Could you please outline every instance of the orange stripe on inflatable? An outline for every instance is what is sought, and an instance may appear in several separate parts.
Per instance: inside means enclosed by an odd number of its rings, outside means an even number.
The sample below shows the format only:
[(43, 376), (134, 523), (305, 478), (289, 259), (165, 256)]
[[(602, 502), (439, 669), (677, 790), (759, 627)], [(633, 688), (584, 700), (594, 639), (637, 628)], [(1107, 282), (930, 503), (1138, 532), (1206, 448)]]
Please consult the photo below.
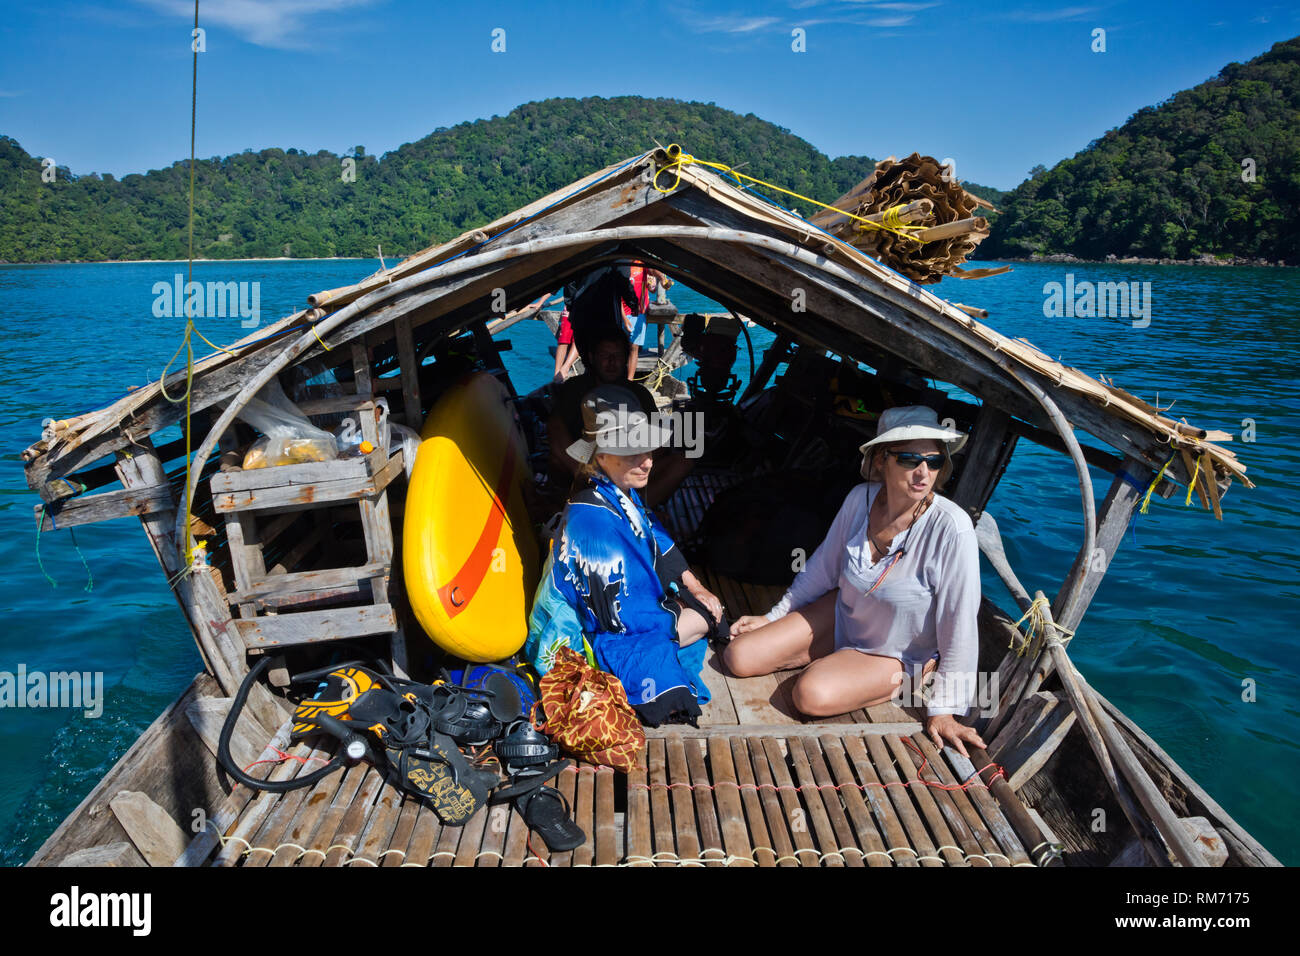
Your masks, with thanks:
[(515, 444), (508, 440), (506, 457), (494, 491), (492, 503), (487, 520), (473, 549), (463, 565), (447, 583), (438, 589), (437, 594), (449, 619), (456, 616), (467, 607), (485, 578), (506, 516), (506, 508), (502, 498), (508, 494), (509, 484), (514, 475), (516, 454)]

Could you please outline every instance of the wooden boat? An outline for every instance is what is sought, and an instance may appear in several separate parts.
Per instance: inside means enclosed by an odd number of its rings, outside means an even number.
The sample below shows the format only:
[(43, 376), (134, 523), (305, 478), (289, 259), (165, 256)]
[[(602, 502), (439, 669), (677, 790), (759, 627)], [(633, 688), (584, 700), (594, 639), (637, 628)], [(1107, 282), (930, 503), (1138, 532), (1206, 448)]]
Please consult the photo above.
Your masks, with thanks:
[[(305, 309), (194, 364), (190, 402), (195, 449), (187, 474), (184, 441), (155, 445), (150, 438), (186, 413), (154, 386), (139, 389), (103, 410), (53, 423), (23, 457), (45, 529), (136, 515), (192, 629), (206, 666), (33, 856), (32, 865), (724, 865), (775, 866), (1274, 865), (1278, 863), (1149, 737), (1086, 683), (1065, 652), (1135, 509), (1150, 492), (1166, 497), (1189, 482), (1218, 517), (1222, 493), (1246, 468), (1211, 435), (997, 332), (970, 314), (717, 174), (654, 149), (596, 173), (487, 225), (350, 286), (311, 295)], [(364, 458), (243, 471), (228, 465), (254, 434), (236, 418), (244, 402), (274, 377), (310, 416), (354, 414), (373, 443), (375, 402), (387, 399), (393, 420), (418, 431), (436, 398), (467, 368), (490, 370), (508, 387), (499, 335), (526, 316), (502, 317), (493, 304), (529, 302), (598, 263), (637, 257), (776, 334), (736, 406), (761, 438), (745, 447), (792, 460), (800, 453), (753, 409), (779, 410), (784, 435), (815, 419), (855, 437), (875, 427), (830, 407), (830, 379), (845, 393), (930, 404), (971, 436), (948, 494), (977, 520), (982, 544), (1030, 625), (1029, 637), (986, 594), (980, 614), (981, 671), (998, 677), (996, 705), (974, 721), (991, 745), (969, 760), (930, 744), (915, 709), (886, 704), (810, 724), (791, 707), (789, 674), (737, 680), (710, 658), (705, 674), (714, 696), (698, 726), (651, 729), (639, 769), (628, 775), (581, 764), (559, 778), (589, 841), (576, 851), (549, 855), (512, 811), (483, 811), (462, 827), (442, 826), (429, 807), (391, 787), (364, 761), (288, 795), (232, 788), (213, 758), (218, 731), (251, 660), (272, 654), (268, 683), (255, 686), (232, 746), (237, 759), (278, 780), (304, 773), (323, 752), (286, 742), (289, 707), (281, 691), (291, 673), (344, 639), (365, 642), (415, 674), (430, 646), (409, 614), (400, 567), (405, 485), (400, 448), (379, 446)], [(1080, 475), (1082, 547), (1054, 598), (1026, 593), (1003, 558), (996, 526), (983, 510), (1021, 439), (1064, 453)], [(713, 500), (754, 465), (736, 458), (698, 467), (667, 503), (664, 514), (679, 542), (695, 537)], [(732, 578), (699, 560), (694, 569), (735, 615), (765, 611), (781, 589)], [(515, 399), (536, 472), (545, 463), (545, 390)], [(1099, 507), (1094, 501), (1088, 465), (1116, 476)], [(948, 382), (980, 400), (969, 404), (927, 387), (925, 379)], [(206, 532), (207, 553), (189, 551), (186, 521)], [(684, 387), (662, 376), (665, 402)], [(1080, 446), (1077, 428), (1110, 450)], [(185, 382), (182, 370), (166, 381), (173, 397)], [(672, 189), (653, 178), (672, 164)]]

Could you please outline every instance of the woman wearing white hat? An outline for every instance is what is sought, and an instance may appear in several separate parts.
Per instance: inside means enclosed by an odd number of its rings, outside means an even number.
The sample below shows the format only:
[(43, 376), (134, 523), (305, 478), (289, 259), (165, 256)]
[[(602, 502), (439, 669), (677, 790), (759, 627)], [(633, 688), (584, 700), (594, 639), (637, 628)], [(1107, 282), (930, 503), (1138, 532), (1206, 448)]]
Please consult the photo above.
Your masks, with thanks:
[(940, 426), (935, 411), (924, 406), (887, 409), (880, 417), (877, 437), (861, 446), (864, 483), (851, 490), (823, 541), (781, 599), (765, 616), (742, 616), (731, 628), (733, 639), (722, 656), (734, 676), (755, 676), (807, 665), (794, 684), (794, 705), (807, 716), (830, 716), (889, 701), (903, 680), (919, 680), (937, 665), (925, 729), (939, 747), (946, 740), (965, 756), (964, 742), (985, 746), (974, 729), (957, 722), (973, 700), (978, 653), (977, 615), (980, 598), (978, 548), (971, 519), (960, 507), (935, 493), (951, 473), (951, 455), (963, 446), (967, 436)]
[(720, 602), (699, 583), (664, 528), (643, 503), (638, 490), (645, 488), (654, 462), (653, 451), (670, 443), (671, 435), (642, 412), (636, 395), (620, 385), (603, 385), (589, 391), (582, 401), (584, 438), (568, 446), (567, 453), (581, 464), (578, 487), (562, 514), (531, 610), (524, 654), (540, 673), (548, 672), (560, 647), (568, 646), (620, 680), (634, 709), (646, 724), (684, 721), (693, 723), (711, 694), (700, 674), (708, 645), (700, 639), (711, 633), (725, 638), (727, 629)]

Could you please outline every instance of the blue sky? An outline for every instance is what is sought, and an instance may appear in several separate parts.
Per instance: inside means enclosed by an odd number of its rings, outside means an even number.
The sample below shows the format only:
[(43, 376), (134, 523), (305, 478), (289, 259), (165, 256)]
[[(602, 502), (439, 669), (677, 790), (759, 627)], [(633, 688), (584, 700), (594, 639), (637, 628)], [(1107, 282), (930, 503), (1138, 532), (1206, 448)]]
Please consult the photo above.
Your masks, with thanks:
[[(923, 153), (956, 159), (960, 178), (1010, 189), (1037, 163), (1051, 166), (1145, 106), (1212, 76), (1228, 62), (1248, 59), (1300, 32), (1300, 6), (1288, 3), (1122, 2), (1075, 3), (795, 0), (768, 3), (691, 0), (583, 4), (418, 2), (414, 0), (202, 0), (200, 22), (207, 31), (207, 51), (199, 57), (199, 157), (274, 146), (340, 152), (359, 144), (378, 154), (462, 121), (505, 114), (521, 103), (546, 97), (633, 94), (708, 101), (785, 126), (829, 155)], [(191, 0), (4, 0), (0, 7), (0, 132), (79, 174), (95, 171), (121, 175), (169, 165), (189, 154)], [(505, 53), (491, 51), (493, 29), (505, 29)], [(791, 50), (795, 28), (804, 30), (806, 53)], [(1105, 30), (1105, 53), (1091, 50), (1097, 28)]]

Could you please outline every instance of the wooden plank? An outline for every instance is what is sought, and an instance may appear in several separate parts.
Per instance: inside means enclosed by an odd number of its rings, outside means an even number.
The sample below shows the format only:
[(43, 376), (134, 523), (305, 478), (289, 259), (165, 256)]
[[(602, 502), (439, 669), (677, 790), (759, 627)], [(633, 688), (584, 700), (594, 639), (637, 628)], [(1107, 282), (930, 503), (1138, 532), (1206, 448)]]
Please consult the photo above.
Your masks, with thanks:
[(367, 862), (371, 865), (378, 867), (382, 864), (384, 851), (388, 849), (402, 809), (403, 796), (401, 791), (389, 784), (385, 784), (380, 793), (373, 812), (360, 838), (359, 847), (353, 859), (359, 863)]
[(136, 848), (150, 866), (170, 866), (184, 851), (189, 841), (186, 834), (175, 820), (145, 793), (138, 791), (121, 791), (109, 802), (112, 811)]
[(1010, 865), (1029, 862), (1028, 856), (1014, 830), (1003, 814), (1001, 808), (986, 786), (982, 785), (975, 768), (968, 759), (963, 757), (950, 747), (944, 747), (944, 755), (956, 773), (963, 778), (975, 781), (975, 785), (968, 788), (972, 801), (983, 817), (999, 844)]
[[(827, 733), (837, 734), (850, 732), (856, 735), (876, 735), (892, 733), (908, 735), (921, 731), (922, 727), (918, 721), (906, 721), (901, 723), (877, 723), (853, 724), (817, 722), (801, 723), (756, 724), (744, 723), (739, 726), (746, 735), (771, 736), (780, 739), (808, 736), (820, 736)], [(727, 731), (730, 726), (703, 726), (696, 728), (685, 725), (673, 725), (654, 728), (643, 728), (647, 738), (665, 738), (678, 735), (685, 739), (710, 737)]]
[[(647, 739), (648, 779), (653, 830), (654, 857), (658, 866), (672, 866), (670, 860), (679, 856), (673, 837), (673, 824), (668, 787), (669, 782), (665, 744), (663, 739)], [(665, 855), (670, 859), (659, 859), (661, 854)]]
[(589, 764), (579, 764), (576, 769), (576, 796), (573, 804), (575, 821), (587, 837), (586, 842), (572, 851), (571, 866), (591, 866), (594, 855), (596, 836), (595, 809), (595, 796), (596, 770), (594, 766)]
[[(1052, 616), (1057, 625), (1072, 630), (1076, 629), (1122, 542), (1133, 512), (1140, 504), (1144, 494), (1117, 473), (1097, 514), (1095, 549), (1101, 554), (1077, 555), (1053, 601)], [(1125, 460), (1124, 469), (1139, 482), (1148, 483), (1155, 473), (1140, 462), (1132, 458)], [(1038, 690), (1035, 684), (1030, 690)]]
[(243, 510), (302, 509), (373, 496), (383, 490), (399, 474), (403, 473), (401, 449), (389, 459), (385, 466), (372, 476), (271, 487), (255, 490), (214, 493), (212, 497), (214, 511), (222, 513)]
[(76, 850), (65, 857), (57, 864), (61, 867), (84, 867), (105, 868), (144, 867), (149, 865), (131, 843), (121, 841), (115, 843)]
[(430, 865), (432, 855), (441, 835), (442, 825), (435, 812), (421, 799), (417, 804), (417, 817), (402, 865), (425, 867)]
[(918, 854), (918, 862), (921, 866), (932, 867), (943, 865), (930, 836), (913, 803), (909, 788), (904, 784), (897, 771), (885, 742), (887, 738), (867, 737), (865, 741), (873, 764), (892, 801), (909, 839), (909, 844)]
[(893, 865), (893, 859), (886, 851), (884, 842), (873, 820), (861, 787), (853, 776), (841, 738), (833, 734), (826, 734), (820, 738), (826, 761), (855, 832), (858, 846), (863, 847), (863, 862), (869, 867), (889, 867)]
[[(281, 793), (258, 790), (251, 798), (224, 832), (225, 843), (213, 858), (212, 865), (220, 867), (235, 866), (250, 851), (255, 837), (263, 822), (279, 801)], [(298, 758), (306, 757), (311, 750), (305, 743), (299, 743), (292, 748), (284, 759), (280, 759), (278, 754), (262, 758), (272, 764), (278, 764), (285, 768), (282, 779), (289, 779), (302, 775), (304, 764)], [(274, 767), (272, 778), (280, 767)]]
[[(925, 756), (905, 746), (895, 752), (899, 755), (899, 764), (911, 785), (914, 794), (919, 794), (923, 790), (933, 801), (943, 819), (948, 837), (941, 836), (939, 840), (941, 847), (954, 842), (960, 849), (959, 855), (949, 851), (943, 851), (954, 865), (989, 867), (993, 863), (983, 856), (984, 849), (967, 823), (952, 793), (942, 785), (932, 786), (922, 774), (922, 768), (930, 768)], [(952, 860), (952, 856), (960, 856), (960, 861)], [(945, 832), (936, 827), (935, 833)]]
[(617, 824), (615, 819), (614, 772), (611, 768), (603, 767), (596, 771), (595, 836), (596, 848), (594, 861), (596, 866), (613, 866), (618, 862), (619, 854)]
[(1006, 772), (1008, 782), (1013, 790), (1018, 790), (1041, 769), (1055, 752), (1074, 725), (1077, 716), (1069, 706), (1054, 695), (1039, 693), (1022, 702), (1021, 709), (1030, 710), (1030, 702), (1046, 697), (1050, 701), (1018, 723), (1013, 719), (999, 736), (1000, 747), (995, 758)]
[[(223, 726), (230, 709), (231, 698), (199, 698), (190, 702), (186, 709), (186, 716), (212, 755), (216, 756)], [(260, 759), (266, 741), (254, 738), (253, 727), (249, 721), (239, 721), (232, 730), (230, 745), (232, 759), (243, 769)]]
[(510, 809), (508, 815), (508, 826), (504, 852), (503, 867), (518, 867), (523, 866), (527, 850), (528, 829), (522, 817), (517, 811)]
[[(921, 751), (927, 769), (935, 780), (945, 789), (935, 791), (949, 795), (973, 837), (979, 845), (979, 853), (985, 856), (982, 861), (974, 858), (974, 854), (967, 850), (968, 861), (973, 865), (980, 862), (988, 866), (1008, 866), (1007, 860), (999, 859), (1001, 848), (971, 800), (969, 789), (983, 785), (977, 779), (971, 784), (958, 778), (941, 758), (930, 739), (925, 734), (916, 734), (910, 738)], [(951, 829), (956, 830), (956, 825), (949, 819)]]
[(322, 866), (331, 868), (347, 865), (356, 852), (363, 829), (374, 809), (376, 801), (384, 787), (384, 776), (376, 769), (367, 776), (343, 816), (327, 848)]
[(441, 827), (436, 846), (430, 857), (430, 865), (439, 868), (451, 867), (456, 859), (458, 846), (461, 839), (464, 827), (443, 824)]
[(174, 497), (169, 482), (155, 485), (120, 489), (95, 495), (66, 498), (52, 504), (37, 504), (33, 509), (40, 522), (40, 531), (60, 530), (123, 517), (147, 515), (174, 509)]
[(492, 868), (501, 866), (504, 860), (505, 844), (511, 810), (507, 804), (499, 804), (488, 807), (484, 838), (476, 862), (476, 866)]
[[(831, 773), (819, 739), (804, 737), (802, 741), (804, 754), (816, 788), (832, 825), (841, 854), (857, 851), (842, 857), (848, 867), (865, 867), (865, 853), (855, 840), (855, 829), (848, 818), (846, 801)], [(800, 741), (791, 739), (790, 745), (793, 752)]]
[(938, 845), (935, 851), (936, 855), (942, 854), (943, 860), (949, 865), (966, 865), (965, 854), (958, 845), (930, 788), (918, 775), (913, 760), (914, 754), (899, 736), (891, 735), (883, 738), (895, 758), (899, 775), (908, 785), (907, 791), (915, 805), (919, 808), (925, 822)]
[(708, 739), (709, 761), (713, 778), (713, 794), (717, 806), (725, 852), (735, 861), (735, 865), (748, 867), (755, 865), (755, 858), (751, 848), (746, 826), (744, 809), (739, 789), (738, 772), (733, 760), (730, 741), (719, 736)]
[(765, 820), (764, 810), (745, 740), (740, 737), (730, 737), (727, 742), (731, 750), (731, 763), (738, 786), (738, 794), (747, 822), (747, 835), (752, 844), (751, 856), (759, 867), (772, 867), (776, 865), (777, 854)]
[(884, 835), (886, 846), (885, 851), (897, 866), (918, 867), (917, 855), (911, 847), (899, 816), (878, 774), (865, 745), (866, 736), (846, 736), (843, 740), (846, 752), (854, 767), (858, 780), (863, 786), (863, 793)]
[(747, 728), (752, 725), (782, 725), (791, 723), (790, 715), (782, 712), (773, 705), (772, 699), (779, 696), (780, 677), (774, 673), (762, 676), (745, 678), (726, 677), (736, 711), (738, 723)]
[(651, 834), (651, 804), (647, 764), (648, 758), (648, 740), (647, 746), (639, 752), (636, 765), (628, 775), (627, 786), (627, 806), (624, 822), (626, 841), (625, 861), (634, 866), (649, 865), (654, 852)]
[(322, 642), (361, 636), (392, 633), (397, 625), (395, 611), (390, 604), (349, 608), (334, 608), (277, 615), (270, 615), (234, 622), (238, 632), (248, 647), (262, 649)]
[(793, 830), (783, 808), (762, 740), (756, 737), (745, 738), (745, 746), (754, 775), (754, 779), (776, 859), (776, 865), (780, 867), (792, 867), (800, 865), (795, 853), (795, 844), (791, 835)]
[[(253, 846), (242, 864), (246, 867), (268, 866), (279, 852), (282, 844), (286, 842), (285, 835), (301, 811), (309, 792), (331, 780), (337, 785), (339, 774), (335, 773), (311, 787), (305, 787), (284, 793), (268, 815), (265, 821), (250, 842)], [(321, 768), (330, 755), (319, 749), (312, 749), (296, 776), (302, 776)]]
[(423, 416), (418, 374), (419, 366), (416, 358), (411, 325), (411, 318), (408, 314), (400, 317), (393, 323), (398, 351), (402, 389), (405, 424), (420, 434), (423, 426)]
[[(701, 858), (701, 841), (697, 832), (692, 790), (689, 786), (690, 774), (684, 741), (681, 736), (673, 735), (665, 739), (668, 768), (669, 796), (672, 805), (674, 828), (676, 835), (676, 854), (681, 860), (695, 861)], [(698, 866), (702, 864), (692, 862), (687, 865)]]
[[(799, 862), (799, 866), (819, 866), (821, 861), (821, 855), (815, 847), (808, 825), (808, 813), (801, 804), (798, 790), (793, 782), (777, 739), (765, 736), (760, 742), (771, 772), (771, 778), (784, 812), (784, 818), (789, 821), (790, 834), (794, 847), (792, 854)], [(830, 865), (844, 865), (837, 860)]]
[(489, 807), (483, 805), (461, 826), (462, 833), (452, 865), (459, 867), (473, 867), (477, 865), (478, 857), (489, 816)]
[(726, 855), (719, 823), (714, 804), (714, 793), (709, 773), (705, 765), (703, 747), (704, 741), (691, 740), (683, 743), (690, 774), (691, 791), (694, 802), (700, 840), (700, 858), (706, 861), (705, 866), (723, 866)]
[[(305, 844), (306, 850), (298, 861), (299, 866), (312, 867), (321, 866), (324, 862), (334, 834), (356, 795), (363, 781), (371, 769), (368, 764), (359, 763), (347, 768), (328, 806), (320, 816), (309, 844)], [(272, 860), (272, 866), (277, 865), (277, 860)]]
[(229, 603), (236, 604), (258, 601), (270, 601), (290, 594), (297, 595), (328, 589), (339, 589), (357, 592), (362, 591), (362, 583), (377, 577), (385, 577), (388, 573), (390, 565), (386, 563), (370, 563), (363, 566), (277, 574), (257, 581), (228, 596)]
[(382, 449), (377, 449), (365, 456), (246, 469), (216, 472), (209, 479), (209, 487), (212, 495), (260, 491), (276, 488), (311, 485), (339, 481), (365, 479), (371, 477), (384, 467), (386, 460)]
[(711, 694), (711, 700), (703, 708), (698, 722), (701, 728), (705, 728), (723, 725), (735, 725), (739, 722), (724, 667), (718, 656), (716, 649), (710, 647), (700, 674)]
[(811, 743), (816, 747), (816, 742), (803, 738), (794, 738), (788, 741), (788, 754), (793, 765), (800, 790), (807, 808), (807, 815), (817, 839), (822, 865), (835, 867), (854, 866), (860, 867), (864, 865), (861, 853), (845, 855), (845, 851), (858, 848), (847, 845), (853, 842), (850, 838), (844, 842), (850, 831), (842, 809), (837, 800), (833, 801), (834, 815), (832, 811), (832, 801), (825, 800), (812, 771), (804, 744)]

